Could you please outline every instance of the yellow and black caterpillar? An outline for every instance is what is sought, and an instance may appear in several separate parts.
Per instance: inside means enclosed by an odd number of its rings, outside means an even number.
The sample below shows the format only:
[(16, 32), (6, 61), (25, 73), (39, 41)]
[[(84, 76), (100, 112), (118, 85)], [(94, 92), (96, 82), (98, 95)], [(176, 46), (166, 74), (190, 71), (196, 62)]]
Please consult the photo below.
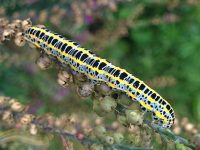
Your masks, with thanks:
[(152, 112), (152, 116), (155, 121), (156, 122), (164, 127), (170, 128), (174, 121), (175, 116), (172, 108), (169, 103), (165, 100), (157, 93), (149, 87), (142, 81), (132, 75), (125, 70), (115, 66), (106, 60), (98, 57), (90, 51), (82, 47), (76, 43), (69, 40), (58, 34), (48, 30), (47, 28), (33, 26), (26, 30), (24, 34), (24, 38), (28, 41), (32, 43), (36, 46), (42, 49), (49, 55), (57, 58), (59, 62), (64, 63), (62, 64), (67, 64), (74, 70), (84, 74), (92, 81), (97, 82), (105, 82), (109, 87), (120, 90), (133, 100), (139, 102), (141, 107), (144, 111), (148, 111)]

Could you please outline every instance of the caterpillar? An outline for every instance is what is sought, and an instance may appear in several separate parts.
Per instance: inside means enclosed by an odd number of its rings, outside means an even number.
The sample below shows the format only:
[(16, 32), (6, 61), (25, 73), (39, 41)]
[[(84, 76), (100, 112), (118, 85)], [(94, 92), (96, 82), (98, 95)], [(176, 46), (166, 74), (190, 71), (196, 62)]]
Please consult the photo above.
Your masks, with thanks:
[(142, 81), (126, 71), (127, 70), (121, 68), (114, 65), (108, 61), (97, 56), (89, 50), (85, 49), (75, 42), (68, 40), (64, 37), (45, 28), (44, 27), (32, 26), (23, 33), (24, 39), (33, 44), (37, 47), (43, 49), (46, 54), (57, 59), (60, 63), (68, 65), (74, 70), (81, 73), (85, 74), (90, 80), (97, 83), (102, 82), (106, 83), (111, 88), (119, 90), (127, 95), (131, 100), (139, 102), (142, 110), (152, 112), (152, 118), (155, 123), (165, 128), (169, 128), (173, 125), (175, 117), (173, 109), (169, 103), (156, 92), (148, 86)]

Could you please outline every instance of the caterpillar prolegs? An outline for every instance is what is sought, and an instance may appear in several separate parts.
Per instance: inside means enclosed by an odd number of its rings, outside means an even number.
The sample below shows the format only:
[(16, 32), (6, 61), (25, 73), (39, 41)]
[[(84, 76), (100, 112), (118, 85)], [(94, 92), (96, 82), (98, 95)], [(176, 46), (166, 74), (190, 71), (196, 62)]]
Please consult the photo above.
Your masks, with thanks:
[(84, 74), (90, 79), (94, 81), (100, 82), (104, 82), (110, 87), (121, 91), (127, 95), (133, 100), (139, 102), (143, 110), (147, 110), (152, 112), (153, 120), (164, 127), (170, 128), (174, 121), (175, 117), (174, 112), (170, 104), (164, 99), (156, 92), (145, 84), (145, 83), (129, 73), (125, 70), (113, 65), (113, 64), (106, 60), (98, 57), (89, 50), (83, 48), (75, 42), (68, 40), (64, 37), (47, 29), (42, 27), (33, 26), (25, 31), (24, 36), (25, 39), (35, 45), (39, 48), (43, 49), (48, 55), (56, 57), (58, 61), (64, 64), (67, 64), (74, 70)]

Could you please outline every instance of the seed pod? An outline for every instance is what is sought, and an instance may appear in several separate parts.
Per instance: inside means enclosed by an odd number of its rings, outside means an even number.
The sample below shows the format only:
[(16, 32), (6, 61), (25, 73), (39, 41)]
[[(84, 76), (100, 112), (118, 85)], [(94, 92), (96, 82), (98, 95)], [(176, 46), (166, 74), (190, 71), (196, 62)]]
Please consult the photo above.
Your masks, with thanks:
[(106, 136), (105, 139), (105, 141), (106, 143), (111, 145), (114, 144), (114, 138), (110, 136)]
[(100, 106), (100, 102), (97, 100), (93, 100), (93, 109), (96, 114), (101, 117), (105, 116), (106, 114), (106, 112), (102, 110), (102, 108)]
[(106, 112), (111, 112), (113, 108), (114, 109), (115, 109), (117, 105), (116, 101), (109, 97), (105, 97), (105, 99), (101, 100), (100, 103), (100, 107)]
[(68, 86), (71, 81), (72, 83), (72, 78), (71, 74), (70, 74), (66, 71), (61, 71), (58, 73), (58, 77), (57, 81), (60, 85), (64, 87), (64, 88)]
[(15, 44), (20, 47), (24, 46), (26, 42), (24, 39), (24, 37), (23, 37), (21, 32), (17, 33), (17, 35), (15, 37)]
[(96, 126), (94, 129), (96, 135), (103, 134), (107, 133), (106, 132), (106, 131), (105, 127), (101, 126)]
[(115, 143), (119, 144), (123, 141), (124, 137), (121, 133), (114, 133), (113, 135)]
[(128, 121), (127, 123), (127, 119), (126, 116), (122, 115), (119, 115), (118, 113), (117, 118), (117, 119), (121, 124), (126, 125), (127, 125)]
[(58, 78), (62, 80), (67, 81), (67, 82), (70, 81), (71, 77), (71, 75), (66, 71), (60, 71), (58, 74)]
[(8, 103), (11, 105), (16, 102), (18, 102), (14, 99), (10, 99)]
[(39, 57), (37, 61), (36, 62), (40, 69), (44, 70), (48, 69), (51, 64), (52, 60), (51, 62), (51, 58), (50, 60), (49, 57), (44, 55), (44, 56)]
[(12, 23), (13, 26), (16, 31), (18, 31), (19, 30), (21, 26), (21, 23), (22, 21), (18, 19), (16, 21), (15, 19)]
[(9, 40), (14, 34), (14, 31), (11, 29), (5, 29), (4, 28), (3, 32), (2, 36), (3, 34), (3, 39)]
[(15, 102), (11, 104), (11, 109), (14, 111), (19, 112), (23, 111), (25, 107), (21, 104), (19, 102)]
[(66, 82), (58, 78), (57, 80), (58, 84), (62, 86), (63, 87), (67, 87), (68, 85)]
[(96, 126), (94, 129), (94, 133), (96, 136), (97, 137), (100, 139), (104, 139), (105, 137), (106, 131), (105, 127), (101, 126)]
[(137, 125), (142, 123), (143, 121), (143, 119), (139, 111), (126, 110), (125, 112), (128, 123), (134, 124), (138, 124)]
[(109, 87), (105, 84), (103, 83), (99, 85), (96, 85), (96, 89), (100, 94), (105, 95), (110, 95), (111, 94), (111, 90), (110, 87)]
[(97, 144), (93, 144), (88, 148), (91, 150), (104, 150), (104, 149), (103, 145)]
[(2, 120), (7, 121), (11, 120), (12, 119), (12, 115), (11, 111), (4, 111), (2, 118)]
[(26, 114), (20, 119), (20, 123), (24, 125), (26, 125), (30, 123), (34, 118), (34, 116), (30, 114)]
[(22, 22), (22, 27), (25, 31), (26, 30), (32, 26), (32, 23), (29, 17), (28, 19), (27, 19), (23, 21)]
[(31, 124), (30, 127), (30, 131), (29, 129), (30, 133), (30, 134), (35, 135), (37, 134), (37, 128), (35, 124)]
[(82, 98), (86, 98), (90, 96), (91, 96), (92, 92), (93, 94), (94, 89), (94, 85), (90, 83), (86, 83), (82, 84), (82, 85), (77, 87), (77, 91), (78, 95)]
[(5, 97), (1, 96), (0, 97), (0, 105), (2, 105), (6, 102)]

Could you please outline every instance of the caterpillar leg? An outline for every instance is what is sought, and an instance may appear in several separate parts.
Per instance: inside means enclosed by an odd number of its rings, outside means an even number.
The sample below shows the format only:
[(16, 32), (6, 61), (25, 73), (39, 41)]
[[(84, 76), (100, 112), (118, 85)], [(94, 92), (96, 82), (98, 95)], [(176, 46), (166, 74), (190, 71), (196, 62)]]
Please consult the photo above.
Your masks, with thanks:
[(148, 112), (148, 109), (146, 108), (140, 104), (141, 111), (142, 109), (144, 112)]
[(153, 122), (159, 122), (159, 119), (153, 111), (152, 113), (152, 118)]
[(156, 116), (156, 115), (153, 111), (152, 116), (153, 122), (165, 128), (169, 128), (172, 126), (169, 124), (164, 124), (164, 121)]
[(88, 78), (90, 82), (94, 84), (95, 85), (102, 83), (102, 82), (97, 80)]

